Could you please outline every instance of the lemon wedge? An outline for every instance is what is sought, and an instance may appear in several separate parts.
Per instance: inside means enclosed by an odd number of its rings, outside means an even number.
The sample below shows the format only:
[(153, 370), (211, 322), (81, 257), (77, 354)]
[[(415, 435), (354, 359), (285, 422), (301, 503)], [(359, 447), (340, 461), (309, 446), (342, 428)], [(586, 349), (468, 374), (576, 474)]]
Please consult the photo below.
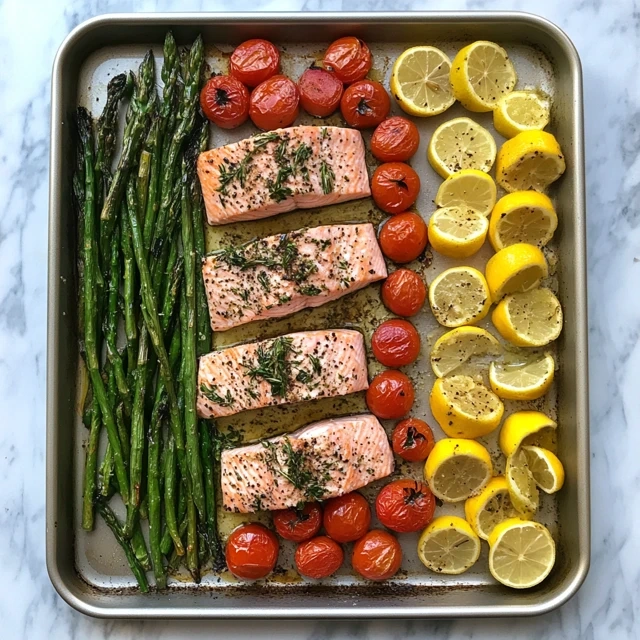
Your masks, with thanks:
[(439, 187), (435, 200), (436, 205), (443, 208), (456, 207), (463, 209), (472, 209), (486, 216), (490, 214), (496, 202), (496, 185), (492, 178), (485, 172), (475, 169), (464, 169), (449, 176)]
[(539, 444), (544, 443), (548, 449), (552, 444), (557, 426), (556, 422), (540, 411), (520, 411), (512, 414), (505, 419), (499, 435), (499, 445), (501, 450), (506, 457), (513, 456), (521, 445)]
[(563, 465), (554, 453), (546, 449), (535, 446), (524, 446), (522, 449), (526, 457), (529, 468), (538, 487), (548, 494), (554, 493), (560, 490), (564, 484), (565, 474)]
[(430, 358), (432, 369), (437, 377), (447, 376), (466, 363), (474, 357), (499, 354), (501, 350), (498, 340), (485, 329), (472, 326), (463, 326), (451, 330), (441, 336), (435, 343), (431, 351)]
[(548, 353), (539, 358), (523, 363), (503, 363), (491, 362), (489, 370), (489, 379), (492, 390), (499, 398), (515, 400), (534, 400), (546, 395), (554, 379), (555, 363), (553, 356)]
[(500, 98), (493, 112), (494, 127), (504, 138), (511, 138), (524, 131), (533, 130), (542, 130), (548, 125), (550, 118), (549, 101), (534, 91), (514, 91)]
[(468, 570), (478, 560), (481, 550), (480, 540), (468, 523), (460, 517), (454, 516), (440, 516), (432, 521), (420, 536), (418, 543), (418, 555), (423, 564), (429, 569), (437, 573), (452, 575), (458, 575)]
[(486, 541), (496, 525), (503, 521), (520, 515), (511, 501), (506, 480), (503, 476), (497, 476), (492, 478), (479, 495), (469, 498), (465, 503), (465, 517), (477, 535)]
[(518, 243), (504, 248), (491, 257), (485, 266), (485, 274), (492, 298), (495, 303), (508, 294), (526, 292), (539, 286), (541, 280), (548, 275), (548, 268), (546, 260), (541, 250), (537, 247), (524, 243)]
[(454, 258), (467, 258), (478, 252), (484, 243), (489, 226), (487, 218), (473, 209), (457, 207), (447, 207), (436, 210), (429, 219), (428, 230), (429, 242), (434, 250), (443, 255)]
[(525, 453), (521, 450), (517, 450), (513, 455), (508, 457), (506, 462), (505, 475), (511, 500), (517, 511), (528, 518), (533, 516), (537, 511), (539, 504), (539, 494), (535, 480), (529, 467)]

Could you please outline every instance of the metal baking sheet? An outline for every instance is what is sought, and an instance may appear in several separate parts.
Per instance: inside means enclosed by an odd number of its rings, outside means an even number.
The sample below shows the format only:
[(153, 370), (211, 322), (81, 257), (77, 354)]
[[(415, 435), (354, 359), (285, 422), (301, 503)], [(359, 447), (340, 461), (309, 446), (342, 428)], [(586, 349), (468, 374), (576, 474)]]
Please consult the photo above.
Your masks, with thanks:
[[(342, 14), (331, 16), (324, 14), (193, 14), (113, 15), (93, 19), (78, 27), (64, 42), (55, 61), (52, 91), (52, 132), (50, 204), (47, 430), (47, 564), (53, 584), (67, 602), (87, 614), (108, 617), (417, 617), (527, 615), (553, 610), (574, 594), (586, 576), (589, 563), (589, 508), (584, 177), (581, 70), (577, 53), (564, 33), (544, 19), (519, 13), (430, 13)], [(73, 152), (72, 114), (78, 103), (99, 114), (110, 78), (116, 73), (136, 68), (145, 51), (152, 46), (159, 66), (164, 33), (171, 27), (179, 43), (188, 44), (199, 31), (204, 37), (210, 70), (224, 73), (231, 48), (248, 37), (266, 37), (283, 49), (283, 71), (295, 78), (318, 57), (329, 42), (340, 35), (357, 34), (371, 46), (374, 62), (371, 76), (387, 83), (393, 61), (402, 50), (414, 44), (432, 44), (452, 56), (462, 45), (477, 39), (495, 40), (507, 48), (519, 75), (518, 88), (539, 87), (553, 99), (552, 121), (549, 128), (558, 138), (567, 159), (567, 172), (551, 191), (561, 223), (546, 256), (553, 267), (549, 285), (557, 291), (565, 313), (565, 328), (555, 350), (560, 365), (552, 393), (535, 406), (559, 418), (557, 449), (568, 474), (564, 489), (556, 496), (544, 496), (539, 517), (551, 530), (558, 544), (558, 557), (552, 574), (538, 587), (521, 593), (498, 585), (488, 574), (486, 543), (477, 565), (461, 576), (440, 576), (427, 571), (416, 558), (416, 534), (399, 535), (405, 555), (401, 572), (390, 581), (376, 585), (355, 578), (348, 564), (334, 577), (318, 583), (302, 581), (292, 570), (292, 548), (284, 546), (277, 572), (269, 580), (245, 586), (226, 575), (207, 574), (199, 587), (185, 579), (173, 580), (167, 593), (139, 594), (120, 549), (102, 523), (90, 535), (80, 529), (79, 516), (85, 433), (77, 412), (78, 355), (76, 333), (74, 230), (70, 193), (70, 158)], [(361, 329), (367, 338), (386, 314), (375, 286), (333, 303), (283, 319), (255, 324), (214, 336), (216, 346), (303, 329), (351, 325)], [(241, 223), (209, 231), (208, 246), (334, 221), (382, 221), (382, 215), (367, 199), (320, 210), (290, 213), (256, 223)], [(244, 429), (247, 439), (293, 430), (304, 423), (332, 414), (358, 412), (365, 408), (362, 394), (319, 404), (302, 411), (293, 407), (242, 414), (227, 422)], [(439, 117), (414, 120), (421, 131), (421, 147), (411, 163), (423, 179), (417, 209), (426, 219), (436, 207), (432, 204), (440, 179), (426, 162), (426, 147), (432, 131), (445, 120), (466, 114), (493, 131), (491, 114), (470, 114), (457, 104)], [(438, 438), (443, 436), (429, 413), (427, 397), (433, 378), (428, 361), (429, 344), (443, 332), (427, 310), (416, 320), (423, 339), (423, 354), (409, 372), (416, 383), (417, 401), (412, 414), (429, 419)], [(431, 253), (412, 265), (429, 281), (452, 262)], [(212, 129), (212, 147), (250, 135), (255, 131), (249, 123), (231, 133)], [(485, 441), (500, 472), (504, 464), (493, 434)], [(400, 474), (421, 477), (421, 464), (399, 467)], [(491, 253), (488, 245), (470, 263), (481, 268)], [(222, 519), (223, 536), (238, 522), (237, 515)], [(299, 123), (320, 123), (304, 114)], [(506, 410), (523, 409), (523, 403), (511, 403)], [(364, 491), (374, 495), (381, 482)], [(461, 505), (438, 512), (460, 512)]]

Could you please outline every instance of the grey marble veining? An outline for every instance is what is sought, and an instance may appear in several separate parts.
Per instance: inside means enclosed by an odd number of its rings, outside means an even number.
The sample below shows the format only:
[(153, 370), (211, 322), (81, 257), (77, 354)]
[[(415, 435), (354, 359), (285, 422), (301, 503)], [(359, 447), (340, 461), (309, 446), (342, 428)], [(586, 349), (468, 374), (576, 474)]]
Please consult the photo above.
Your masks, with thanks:
[[(453, 0), (437, 3), (415, 0), (374, 0), (356, 3), (337, 0), (225, 0), (218, 2), (163, 0), (72, 0), (68, 2), (2, 0), (0, 4), (0, 631), (0, 638), (68, 639), (213, 637), (306, 639), (451, 638), (623, 639), (640, 637), (640, 430), (638, 383), (640, 376), (640, 295), (640, 80), (640, 7), (636, 0)], [(421, 622), (190, 622), (109, 622), (92, 620), (74, 612), (56, 596), (46, 574), (44, 555), (44, 418), (49, 90), (51, 64), (58, 45), (73, 26), (96, 14), (118, 11), (208, 10), (309, 10), (513, 9), (536, 12), (559, 24), (576, 43), (583, 62), (585, 86), (588, 202), (593, 546), (591, 571), (579, 595), (558, 611), (537, 619)]]

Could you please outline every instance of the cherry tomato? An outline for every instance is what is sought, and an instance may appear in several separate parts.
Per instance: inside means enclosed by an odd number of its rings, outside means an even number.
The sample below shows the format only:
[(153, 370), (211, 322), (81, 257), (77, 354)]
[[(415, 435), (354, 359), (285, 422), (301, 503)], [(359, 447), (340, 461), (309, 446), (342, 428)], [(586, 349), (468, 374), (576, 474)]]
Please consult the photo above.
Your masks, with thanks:
[(409, 321), (401, 319), (394, 319), (383, 322), (374, 332), (372, 338), (372, 350), (377, 360), (386, 367), (396, 368), (412, 364), (417, 358), (420, 351), (420, 337), (418, 331)]
[(412, 462), (417, 462), (426, 460), (435, 444), (433, 433), (431, 429), (427, 423), (417, 418), (408, 418), (398, 423), (392, 433), (392, 446), (394, 453), (406, 460)]
[(314, 579), (319, 579), (327, 577), (336, 572), (342, 564), (344, 559), (344, 552), (338, 543), (326, 536), (318, 536), (300, 544), (297, 548), (295, 554), (295, 562), (298, 572), (303, 576)]
[(386, 370), (374, 377), (366, 394), (367, 405), (372, 413), (380, 419), (400, 419), (410, 411), (414, 401), (414, 389), (411, 380), (404, 373), (394, 370)]
[(367, 80), (361, 80), (349, 86), (343, 93), (340, 105), (343, 117), (350, 126), (360, 129), (374, 127), (384, 120), (390, 110), (390, 99), (383, 85), (378, 82)]
[(376, 513), (381, 523), (386, 527), (396, 532), (404, 533), (418, 531), (427, 526), (433, 517), (436, 505), (435, 498), (430, 489), (425, 483), (410, 479), (403, 479), (394, 481), (382, 488), (376, 499)]
[(227, 542), (225, 553), (228, 568), (235, 577), (246, 579), (258, 579), (266, 577), (275, 567), (279, 551), (279, 544), (275, 534), (262, 525), (255, 523), (249, 523), (240, 526), (231, 533)]
[(278, 72), (280, 63), (280, 52), (271, 42), (261, 39), (250, 39), (236, 47), (230, 58), (230, 73), (249, 87), (255, 87)]
[(202, 110), (207, 118), (221, 128), (228, 129), (237, 127), (247, 120), (249, 113), (249, 93), (246, 87), (235, 77), (228, 75), (212, 76), (202, 89), (200, 96), (200, 102)]
[(379, 235), (379, 240), (383, 253), (392, 260), (398, 263), (407, 263), (419, 257), (426, 247), (428, 240), (428, 229), (427, 225), (420, 215), (412, 212), (405, 212), (393, 216), (384, 223)]
[(398, 116), (393, 116), (380, 123), (375, 130), (371, 139), (371, 150), (374, 157), (383, 162), (405, 162), (414, 155), (418, 148), (420, 137), (416, 125), (408, 119)]
[(355, 37), (343, 37), (333, 42), (328, 48), (325, 53), (323, 61), (325, 68), (335, 73), (338, 79), (345, 83), (352, 83), (365, 77), (371, 68), (371, 54), (369, 49), (363, 41)]
[(309, 539), (316, 535), (319, 530), (322, 523), (322, 511), (319, 505), (312, 503), (308, 503), (301, 509), (289, 509), (277, 511), (273, 513), (273, 520), (276, 531), (282, 538), (296, 542), (301, 542)]
[(376, 169), (371, 180), (371, 187), (373, 199), (378, 207), (387, 213), (394, 214), (403, 212), (415, 203), (420, 189), (420, 179), (415, 170), (405, 163), (394, 162), (383, 164)]
[(424, 304), (427, 293), (427, 288), (422, 278), (415, 272), (408, 269), (399, 269), (388, 276), (382, 286), (382, 298), (383, 302), (388, 309), (397, 315), (406, 317), (410, 317), (418, 313)]
[(402, 550), (399, 542), (392, 534), (386, 531), (374, 529), (358, 540), (354, 545), (352, 557), (352, 567), (362, 576), (370, 580), (385, 580), (395, 575), (401, 566), (402, 558)]
[(343, 84), (334, 74), (320, 68), (312, 67), (304, 72), (298, 82), (298, 87), (300, 94), (300, 102), (303, 108), (311, 115), (317, 117), (325, 117), (330, 115), (338, 108), (343, 91)]
[(328, 500), (325, 504), (323, 522), (326, 533), (333, 539), (341, 543), (354, 541), (361, 537), (368, 530), (371, 519), (371, 509), (366, 499), (360, 493), (354, 492)]
[(299, 92), (294, 82), (286, 76), (278, 75), (266, 80), (256, 87), (251, 94), (249, 114), (254, 124), (259, 128), (265, 130), (270, 130), (289, 126), (294, 122), (299, 113)]

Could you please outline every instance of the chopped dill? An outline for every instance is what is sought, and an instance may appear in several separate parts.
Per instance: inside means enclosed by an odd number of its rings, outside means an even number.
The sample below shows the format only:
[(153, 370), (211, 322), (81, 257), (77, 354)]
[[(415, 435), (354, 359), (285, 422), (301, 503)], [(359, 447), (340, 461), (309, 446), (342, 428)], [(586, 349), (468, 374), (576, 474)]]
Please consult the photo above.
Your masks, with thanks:
[(320, 172), (321, 182), (322, 188), (325, 195), (332, 192), (334, 186), (335, 176), (334, 172), (332, 168), (327, 162), (323, 160), (321, 164)]
[(288, 391), (291, 379), (292, 362), (290, 356), (296, 353), (293, 347), (292, 337), (277, 337), (267, 345), (263, 343), (258, 346), (256, 357), (257, 362), (255, 366), (243, 365), (248, 368), (247, 375), (253, 379), (261, 378), (270, 384), (272, 396), (284, 397)]

